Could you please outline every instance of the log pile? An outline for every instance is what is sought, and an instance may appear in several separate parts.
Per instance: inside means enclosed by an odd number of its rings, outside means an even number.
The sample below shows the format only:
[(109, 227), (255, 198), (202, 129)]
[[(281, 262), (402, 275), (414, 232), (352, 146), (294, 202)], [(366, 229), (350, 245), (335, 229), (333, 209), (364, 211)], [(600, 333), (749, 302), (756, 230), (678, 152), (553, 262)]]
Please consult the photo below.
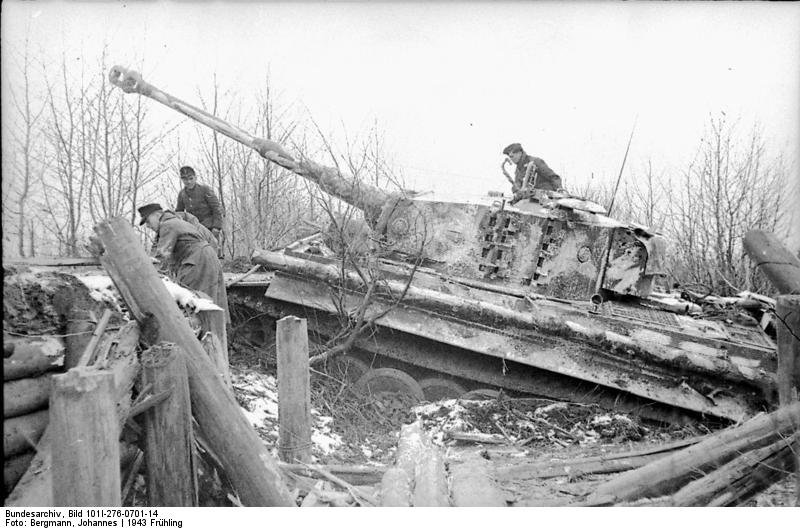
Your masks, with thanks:
[(625, 505), (645, 499), (655, 500), (657, 505), (735, 505), (740, 504), (774, 483), (788, 476), (793, 470), (793, 445), (797, 440), (800, 429), (800, 402), (795, 402), (769, 414), (760, 415), (739, 426), (730, 428), (706, 437), (703, 441), (636, 469), (622, 474), (599, 486), (581, 505)]

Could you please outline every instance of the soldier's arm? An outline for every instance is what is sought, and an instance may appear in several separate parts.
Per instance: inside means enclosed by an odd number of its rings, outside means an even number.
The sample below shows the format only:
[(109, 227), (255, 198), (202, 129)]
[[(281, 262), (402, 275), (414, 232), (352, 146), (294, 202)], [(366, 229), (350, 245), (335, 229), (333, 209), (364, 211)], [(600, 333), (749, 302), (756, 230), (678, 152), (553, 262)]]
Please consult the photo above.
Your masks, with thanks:
[(206, 187), (205, 191), (206, 195), (205, 199), (211, 210), (212, 214), (212, 218), (211, 229), (222, 229), (222, 211), (220, 202), (210, 187)]
[(175, 209), (176, 212), (181, 211), (185, 211), (185, 206), (183, 197), (183, 193), (182, 191), (178, 193), (177, 203)]
[(162, 223), (160, 227), (159, 227), (155, 251), (155, 257), (165, 264), (169, 261), (173, 253), (177, 240), (178, 235), (177, 231), (168, 226), (166, 226)]

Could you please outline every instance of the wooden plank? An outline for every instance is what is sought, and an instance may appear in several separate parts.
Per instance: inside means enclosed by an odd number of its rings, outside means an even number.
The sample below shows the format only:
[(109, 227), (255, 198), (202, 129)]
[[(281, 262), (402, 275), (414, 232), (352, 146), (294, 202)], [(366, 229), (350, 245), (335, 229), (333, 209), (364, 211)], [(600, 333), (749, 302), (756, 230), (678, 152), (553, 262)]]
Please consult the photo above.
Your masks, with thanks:
[(189, 380), (192, 410), (204, 436), (221, 461), (244, 505), (253, 506), (294, 505), (293, 497), (285, 485), (275, 462), (267, 448), (247, 420), (235, 399), (215, 373), (214, 367), (199, 342), (153, 267), (133, 230), (126, 220), (118, 217), (98, 224), (95, 229), (106, 250), (105, 261), (109, 263), (108, 272), (129, 307), (136, 307), (132, 312), (140, 323), (148, 314), (159, 323), (158, 339), (178, 344), (185, 351)]
[(121, 496), (119, 438), (119, 427), (116, 414), (113, 374), (89, 367), (77, 367), (64, 374), (54, 376), (50, 407), (50, 434), (59, 441), (52, 444), (53, 501), (55, 506), (121, 506)]
[(197, 479), (195, 465), (194, 442), (187, 370), (184, 357), (174, 344), (162, 343), (151, 347), (142, 354), (142, 385), (151, 387), (154, 393), (169, 391), (169, 396), (160, 404), (149, 409), (144, 415), (148, 505), (153, 506), (188, 507), (197, 506)]
[(310, 374), (308, 364), (308, 341), (306, 320), (291, 316), (287, 316), (277, 322), (276, 342), (279, 416), (279, 453), (282, 460), (288, 462), (311, 462)]

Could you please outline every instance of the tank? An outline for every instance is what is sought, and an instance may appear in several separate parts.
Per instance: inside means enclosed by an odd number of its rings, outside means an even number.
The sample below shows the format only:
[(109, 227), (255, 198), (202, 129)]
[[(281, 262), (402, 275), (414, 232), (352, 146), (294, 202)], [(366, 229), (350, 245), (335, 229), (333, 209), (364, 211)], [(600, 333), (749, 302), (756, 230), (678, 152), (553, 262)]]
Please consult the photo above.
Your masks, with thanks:
[[(775, 404), (775, 344), (758, 325), (701, 318), (697, 306), (654, 291), (655, 280), (664, 274), (665, 238), (641, 226), (614, 220), (597, 204), (560, 192), (533, 190), (521, 198), (492, 193), (478, 200), (403, 191), (388, 192), (332, 168), (289, 153), (280, 144), (254, 136), (145, 82), (138, 73), (116, 66), (108, 73), (112, 83), (127, 92), (149, 97), (257, 151), (264, 158), (318, 185), (321, 190), (363, 211), (363, 221), (346, 223), (333, 233), (320, 232), (277, 251), (255, 251), (252, 260), (275, 273), (269, 280), (240, 281), (228, 291), (232, 301), (240, 299), (274, 318), (291, 315), (307, 318), (310, 331), (323, 341), (341, 332), (343, 315), (350, 315), (351, 324), (369, 323), (369, 330), (353, 341), (353, 349), (374, 364), (402, 367), (432, 392), (448, 393), (447, 388), (472, 389), (490, 386), (566, 400), (588, 401), (662, 420), (680, 421), (705, 416), (736, 422)], [(335, 250), (347, 248), (351, 256), (345, 259)]]

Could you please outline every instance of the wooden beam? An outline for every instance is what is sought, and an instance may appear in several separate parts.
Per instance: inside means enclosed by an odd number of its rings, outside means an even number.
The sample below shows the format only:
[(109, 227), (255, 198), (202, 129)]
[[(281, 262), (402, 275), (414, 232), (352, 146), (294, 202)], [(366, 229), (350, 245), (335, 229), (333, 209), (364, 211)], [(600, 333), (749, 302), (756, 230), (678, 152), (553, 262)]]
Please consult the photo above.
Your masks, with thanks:
[(185, 357), (175, 344), (162, 343), (151, 347), (142, 354), (142, 385), (151, 386), (154, 393), (170, 390), (169, 396), (160, 404), (149, 409), (144, 415), (148, 505), (153, 506), (188, 507), (197, 506), (197, 479), (195, 465), (194, 442), (188, 380)]
[(94, 227), (106, 250), (105, 262), (109, 263), (108, 272), (135, 317), (144, 319), (147, 313), (159, 323), (159, 339), (175, 343), (186, 352), (192, 408), (195, 417), (205, 438), (222, 463), (243, 504), (249, 506), (294, 505), (293, 498), (283, 482), (275, 461), (244, 415), (235, 399), (215, 373), (214, 367), (199, 342), (153, 267), (132, 227), (122, 218), (112, 218)]
[(279, 452), (281, 460), (291, 462), (311, 462), (311, 445), (310, 382), (307, 321), (290, 315), (277, 321), (276, 345), (277, 363), (279, 419)]
[(53, 438), (59, 441), (52, 444), (53, 499), (55, 506), (121, 506), (121, 496), (119, 438), (119, 427), (116, 414), (113, 374), (89, 367), (77, 367), (62, 375), (54, 376), (50, 407), (50, 428)]

